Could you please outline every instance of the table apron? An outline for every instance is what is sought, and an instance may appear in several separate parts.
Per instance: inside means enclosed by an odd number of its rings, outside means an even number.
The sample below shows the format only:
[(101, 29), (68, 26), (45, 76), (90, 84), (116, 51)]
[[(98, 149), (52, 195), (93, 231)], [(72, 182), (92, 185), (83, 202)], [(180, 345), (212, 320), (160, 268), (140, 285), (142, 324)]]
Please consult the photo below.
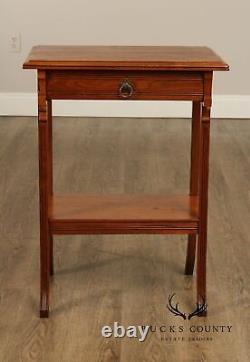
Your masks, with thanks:
[[(48, 70), (46, 73), (46, 95), (47, 99), (81, 99), (104, 100), (184, 100), (203, 101), (204, 87), (204, 79), (203, 72), (179, 71), (180, 72), (172, 71), (107, 71), (73, 70)], [(123, 93), (123, 86), (129, 86), (129, 93)]]

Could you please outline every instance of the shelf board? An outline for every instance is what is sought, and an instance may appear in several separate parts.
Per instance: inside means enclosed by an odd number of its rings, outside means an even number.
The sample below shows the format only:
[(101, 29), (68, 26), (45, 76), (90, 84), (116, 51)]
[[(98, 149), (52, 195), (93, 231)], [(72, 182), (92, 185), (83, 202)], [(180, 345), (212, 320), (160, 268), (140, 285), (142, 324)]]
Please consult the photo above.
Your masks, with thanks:
[(112, 194), (108, 195), (100, 194), (66, 194), (53, 196), (50, 203), (49, 212), (50, 227), (53, 234), (166, 234), (170, 233), (183, 234), (197, 233), (198, 227), (198, 201), (197, 197), (191, 196), (179, 196), (132, 194)]

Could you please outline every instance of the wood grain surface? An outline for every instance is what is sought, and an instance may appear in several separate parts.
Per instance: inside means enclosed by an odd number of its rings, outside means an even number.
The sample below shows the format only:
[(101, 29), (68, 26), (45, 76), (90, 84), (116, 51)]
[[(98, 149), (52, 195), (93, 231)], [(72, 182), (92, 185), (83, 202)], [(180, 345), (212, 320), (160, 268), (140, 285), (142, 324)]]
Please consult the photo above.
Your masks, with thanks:
[[(211, 156), (208, 237), (208, 262), (207, 277), (209, 313), (207, 318), (194, 318), (189, 321), (183, 321), (171, 315), (166, 308), (168, 294), (175, 292), (182, 309), (188, 311), (193, 310), (196, 299), (195, 278), (183, 275), (187, 241), (186, 236), (118, 235), (56, 236), (54, 252), (55, 264), (55, 274), (51, 287), (51, 297), (52, 311), (49, 320), (40, 320), (37, 309), (39, 296), (39, 255), (37, 135), (36, 118), (14, 117), (0, 117), (0, 141), (0, 193), (1, 197), (0, 210), (0, 361), (88, 362), (103, 361), (136, 362), (140, 361), (179, 362), (248, 362), (250, 358), (249, 340), (250, 274), (249, 224), (250, 206), (249, 190), (250, 168), (250, 123), (246, 120), (213, 120), (211, 126)], [(170, 194), (178, 190), (181, 195), (189, 191), (190, 121), (173, 119), (106, 119), (56, 118), (54, 126), (54, 176), (55, 192), (62, 193), (155, 193)], [(161, 341), (159, 334), (153, 333), (142, 343), (132, 339), (102, 338), (100, 332), (102, 325), (112, 325), (115, 320), (126, 326), (142, 324), (190, 325), (232, 325), (232, 333), (214, 334), (206, 333), (213, 341), (193, 341), (189, 342)]]
[(34, 46), (25, 62), (22, 66), (27, 69), (51, 69), (49, 68), (57, 69), (110, 69), (142, 69), (175, 70), (183, 70), (187, 69), (208, 71), (215, 70), (228, 70), (229, 66), (213, 51), (210, 48), (198, 46), (57, 46)]
[(113, 194), (106, 195), (90, 193), (92, 194), (55, 195), (51, 202), (50, 213), (50, 223), (53, 234), (125, 234), (136, 233), (140, 234), (151, 233), (167, 234), (168, 233), (198, 233), (198, 198), (194, 197), (179, 195), (172, 196), (159, 194), (144, 195), (132, 194)]
[[(47, 98), (56, 99), (115, 99), (122, 100), (126, 99), (137, 100), (173, 100), (177, 99), (186, 100), (203, 100), (203, 73), (189, 71), (183, 72), (165, 71), (128, 71), (122, 70), (110, 71), (94, 70), (96, 71), (68, 70), (51, 70), (47, 72)], [(121, 86), (125, 81), (129, 82), (132, 88), (131, 95), (125, 97), (120, 90)]]

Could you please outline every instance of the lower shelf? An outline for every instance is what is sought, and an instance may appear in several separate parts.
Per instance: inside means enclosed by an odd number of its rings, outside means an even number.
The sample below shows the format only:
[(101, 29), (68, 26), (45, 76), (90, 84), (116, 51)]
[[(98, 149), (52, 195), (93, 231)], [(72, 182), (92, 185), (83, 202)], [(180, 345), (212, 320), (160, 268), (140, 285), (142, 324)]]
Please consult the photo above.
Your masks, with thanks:
[(197, 197), (191, 196), (178, 196), (131, 194), (112, 194), (108, 195), (98, 194), (71, 194), (69, 195), (55, 195), (51, 200), (49, 210), (49, 220), (51, 230), (53, 234), (167, 234), (171, 233), (182, 234), (186, 234), (197, 233), (198, 227), (198, 201)]

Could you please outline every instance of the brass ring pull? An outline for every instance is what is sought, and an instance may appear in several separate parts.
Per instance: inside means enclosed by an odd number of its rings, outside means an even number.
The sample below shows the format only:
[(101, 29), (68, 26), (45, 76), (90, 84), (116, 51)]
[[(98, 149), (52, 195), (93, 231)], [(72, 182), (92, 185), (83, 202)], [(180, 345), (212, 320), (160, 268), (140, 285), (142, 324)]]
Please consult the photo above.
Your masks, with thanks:
[(127, 80), (125, 80), (120, 84), (119, 91), (119, 95), (123, 98), (127, 98), (131, 97), (134, 91), (132, 84)]

